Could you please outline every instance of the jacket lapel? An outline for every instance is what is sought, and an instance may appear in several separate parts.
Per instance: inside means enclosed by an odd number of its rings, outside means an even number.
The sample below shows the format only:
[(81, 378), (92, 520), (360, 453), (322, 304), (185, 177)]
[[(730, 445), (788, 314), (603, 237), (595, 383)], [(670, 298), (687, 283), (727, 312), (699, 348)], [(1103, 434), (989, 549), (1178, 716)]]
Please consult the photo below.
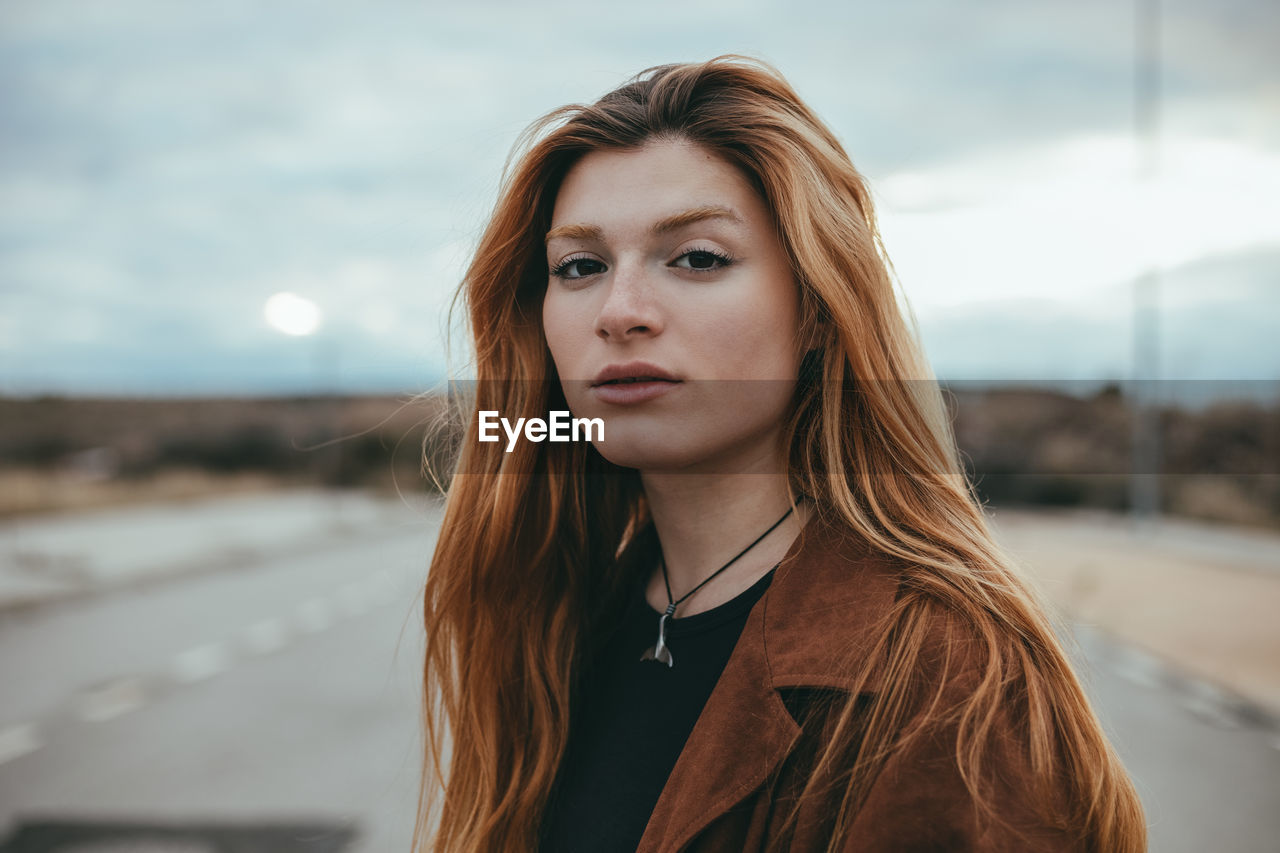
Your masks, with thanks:
[(800, 730), (771, 684), (765, 654), (763, 609), (758, 602), (748, 617), (741, 636), (701, 714), (661, 794), (636, 853), (654, 853), (678, 850), (712, 821), (759, 786), (786, 755)]
[(813, 517), (784, 557), (769, 588), (748, 616), (744, 629), (662, 792), (636, 853), (666, 853), (679, 850), (712, 822), (759, 787), (788, 754), (801, 733), (776, 688), (801, 686), (844, 687), (848, 680), (843, 668), (872, 641), (875, 620), (891, 609), (898, 584), (887, 563), (864, 543)]

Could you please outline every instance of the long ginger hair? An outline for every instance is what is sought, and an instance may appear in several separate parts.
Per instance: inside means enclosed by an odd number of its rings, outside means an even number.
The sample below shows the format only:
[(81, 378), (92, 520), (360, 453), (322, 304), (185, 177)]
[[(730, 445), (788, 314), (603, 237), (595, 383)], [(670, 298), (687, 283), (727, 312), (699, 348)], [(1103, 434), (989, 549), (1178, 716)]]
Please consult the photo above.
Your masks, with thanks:
[[(619, 560), (650, 520), (637, 473), (608, 463), (589, 443), (520, 442), (508, 454), (500, 444), (477, 442), (477, 410), (496, 410), (513, 419), (567, 408), (541, 326), (541, 303), (548, 279), (544, 243), (558, 189), (569, 169), (588, 151), (637, 149), (651, 139), (682, 139), (702, 146), (740, 168), (768, 203), (800, 288), (802, 338), (815, 343), (804, 359), (786, 432), (791, 496), (807, 495), (818, 513), (903, 563), (902, 593), (881, 630), (875, 660), (849, 663), (856, 684), (876, 669), (900, 676), (883, 680), (870, 715), (853, 690), (815, 767), (836, 772), (847, 792), (833, 831), (833, 847), (886, 758), (919, 732), (921, 701), (937, 710), (942, 692), (921, 698), (911, 673), (937, 657), (928, 647), (940, 614), (959, 623), (981, 651), (972, 689), (946, 711), (958, 722), (956, 761), (978, 804), (988, 806), (981, 772), (996, 720), (1012, 713), (1026, 737), (1034, 778), (1057, 781), (1043, 792), (1090, 850), (1144, 851), (1145, 829), (1137, 796), (1092, 711), (1045, 614), (1009, 556), (998, 547), (960, 461), (943, 396), (922, 354), (914, 317), (896, 295), (867, 187), (834, 135), (771, 65), (748, 57), (726, 55), (705, 62), (651, 67), (591, 105), (569, 105), (548, 113), (523, 132), (505, 168), (498, 199), (459, 289), (475, 340), (476, 391), (464, 404), (465, 433), (424, 591), (425, 651), (423, 694), (425, 749), (413, 850), (483, 851), (532, 850), (566, 743), (584, 651), (615, 614), (628, 579)], [(799, 797), (819, 795), (817, 773)]]

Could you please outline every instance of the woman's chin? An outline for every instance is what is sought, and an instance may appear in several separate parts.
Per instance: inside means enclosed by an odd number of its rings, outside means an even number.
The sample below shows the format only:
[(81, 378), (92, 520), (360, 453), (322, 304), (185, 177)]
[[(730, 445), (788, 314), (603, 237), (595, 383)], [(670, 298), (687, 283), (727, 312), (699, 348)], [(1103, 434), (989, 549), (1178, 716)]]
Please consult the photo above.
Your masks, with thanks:
[(708, 455), (704, 449), (688, 447), (653, 441), (610, 440), (594, 443), (595, 448), (606, 460), (615, 465), (645, 471), (674, 471), (696, 469), (706, 460)]
[(666, 442), (648, 437), (631, 441), (612, 439), (594, 443), (595, 448), (607, 460), (615, 465), (651, 473), (688, 473), (692, 474), (743, 473), (743, 467), (754, 468), (753, 473), (764, 473), (755, 465), (747, 464), (749, 459), (758, 459), (759, 455), (734, 446), (720, 443)]

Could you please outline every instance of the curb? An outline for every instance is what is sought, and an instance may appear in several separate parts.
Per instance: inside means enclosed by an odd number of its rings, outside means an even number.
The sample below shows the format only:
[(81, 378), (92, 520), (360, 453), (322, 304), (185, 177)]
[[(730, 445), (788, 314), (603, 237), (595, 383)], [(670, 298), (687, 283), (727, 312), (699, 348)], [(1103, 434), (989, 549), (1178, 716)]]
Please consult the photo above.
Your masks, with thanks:
[(1172, 693), (1182, 708), (1203, 721), (1224, 730), (1250, 729), (1262, 731), (1270, 736), (1274, 747), (1280, 750), (1280, 710), (1271, 709), (1253, 699), (1199, 676), (1190, 674), (1173, 663), (1139, 647), (1113, 637), (1103, 629), (1080, 623), (1072, 623), (1071, 628), (1076, 644), (1093, 664), (1105, 664), (1126, 681), (1143, 687), (1164, 689)]

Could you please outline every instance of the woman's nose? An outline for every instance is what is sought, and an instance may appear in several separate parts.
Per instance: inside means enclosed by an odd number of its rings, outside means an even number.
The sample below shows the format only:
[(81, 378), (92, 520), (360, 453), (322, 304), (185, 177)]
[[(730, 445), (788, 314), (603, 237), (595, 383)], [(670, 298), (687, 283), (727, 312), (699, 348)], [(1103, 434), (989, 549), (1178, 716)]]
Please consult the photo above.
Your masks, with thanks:
[(646, 270), (638, 263), (618, 263), (607, 285), (607, 294), (596, 319), (596, 334), (605, 340), (618, 341), (634, 336), (658, 334), (663, 326), (653, 284)]

